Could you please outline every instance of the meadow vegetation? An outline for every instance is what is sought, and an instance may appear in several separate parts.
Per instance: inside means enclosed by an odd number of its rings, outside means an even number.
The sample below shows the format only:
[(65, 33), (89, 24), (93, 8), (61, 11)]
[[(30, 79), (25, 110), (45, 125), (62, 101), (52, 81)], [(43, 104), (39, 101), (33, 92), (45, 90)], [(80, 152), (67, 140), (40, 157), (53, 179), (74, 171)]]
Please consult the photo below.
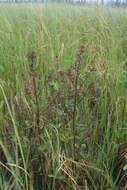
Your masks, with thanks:
[(59, 4), (36, 4), (0, 4), (0, 189), (3, 190), (127, 190), (127, 125), (127, 9), (95, 6), (86, 6)]

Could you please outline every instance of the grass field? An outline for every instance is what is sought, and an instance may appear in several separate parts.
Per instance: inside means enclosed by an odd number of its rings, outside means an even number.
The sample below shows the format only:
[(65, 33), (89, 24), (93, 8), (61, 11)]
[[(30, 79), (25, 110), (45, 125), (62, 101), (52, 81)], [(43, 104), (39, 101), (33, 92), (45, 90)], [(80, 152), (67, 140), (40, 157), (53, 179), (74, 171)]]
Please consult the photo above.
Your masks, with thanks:
[(127, 78), (127, 9), (103, 7), (97, 6), (86, 6), (59, 4), (0, 4), (0, 190), (127, 190)]

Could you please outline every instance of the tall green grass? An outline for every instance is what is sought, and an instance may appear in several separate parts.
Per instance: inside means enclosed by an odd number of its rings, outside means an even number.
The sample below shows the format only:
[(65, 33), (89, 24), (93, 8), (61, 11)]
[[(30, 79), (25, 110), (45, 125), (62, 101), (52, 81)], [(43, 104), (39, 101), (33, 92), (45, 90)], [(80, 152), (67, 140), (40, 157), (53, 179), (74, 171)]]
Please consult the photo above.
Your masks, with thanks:
[(127, 149), (126, 145), (127, 133), (127, 47), (127, 9), (89, 6), (84, 6), (60, 4), (0, 4), (0, 190), (66, 190), (119, 190), (126, 189), (126, 157)]

